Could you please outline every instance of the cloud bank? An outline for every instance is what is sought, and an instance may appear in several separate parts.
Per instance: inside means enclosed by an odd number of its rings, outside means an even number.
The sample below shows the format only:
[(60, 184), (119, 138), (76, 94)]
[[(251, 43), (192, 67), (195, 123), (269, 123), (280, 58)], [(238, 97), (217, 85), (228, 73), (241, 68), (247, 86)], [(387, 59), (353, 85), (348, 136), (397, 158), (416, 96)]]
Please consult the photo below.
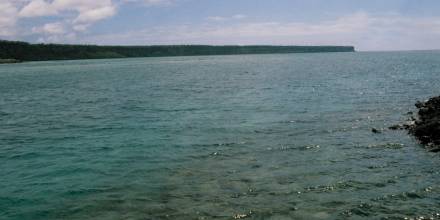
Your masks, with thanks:
[[(401, 50), (424, 49), (440, 49), (440, 16), (428, 17), (408, 17), (397, 13), (379, 14), (372, 14), (362, 11), (337, 17), (333, 19), (308, 22), (265, 20), (261, 21), (251, 15), (240, 14), (230, 15), (215, 15), (202, 18), (197, 24), (189, 24), (181, 23), (177, 18), (172, 24), (148, 26), (144, 28), (118, 33), (110, 32), (90, 33), (91, 27), (101, 21), (111, 18), (117, 14), (120, 7), (126, 5), (131, 7), (144, 6), (150, 7), (175, 5), (177, 0), (60, 0), (0, 0), (0, 38), (13, 39), (19, 40), (31, 36), (37, 36), (39, 42), (69, 43), (108, 44), (137, 45), (160, 44), (240, 44), (244, 45), (255, 44), (300, 45), (353, 45), (362, 50)], [(33, 26), (24, 28), (19, 24), (25, 20)], [(40, 18), (39, 22), (28, 22)]]
[(17, 13), (18, 13), (16, 6), (9, 1), (4, 0), (0, 0), (0, 36), (10, 36), (15, 34), (14, 28), (18, 19)]
[(56, 20), (55, 22), (46, 23), (40, 26), (32, 27), (32, 33), (41, 35), (40, 41), (59, 41), (75, 39), (77, 33), (86, 31), (93, 25), (98, 22), (113, 17), (117, 12), (118, 5), (130, 2), (133, 3), (140, 3), (151, 6), (153, 5), (170, 4), (172, 0), (119, 0), (115, 1), (109, 0), (0, 0), (0, 37), (10, 37), (31, 34), (19, 29), (17, 22), (21, 20), (28, 20), (38, 18), (50, 18)]
[(298, 45), (353, 45), (362, 50), (404, 50), (440, 48), (440, 17), (416, 18), (410, 18), (395, 14), (390, 14), (379, 16), (373, 16), (364, 12), (358, 12), (332, 20), (306, 23), (302, 22), (240, 22), (232, 24), (217, 23), (220, 19), (214, 19), (210, 22), (200, 26), (186, 25), (155, 27), (118, 34), (106, 34), (85, 38), (83, 42), (90, 43), (113, 44), (213, 44), (217, 45), (234, 44), (250, 45), (255, 44)]

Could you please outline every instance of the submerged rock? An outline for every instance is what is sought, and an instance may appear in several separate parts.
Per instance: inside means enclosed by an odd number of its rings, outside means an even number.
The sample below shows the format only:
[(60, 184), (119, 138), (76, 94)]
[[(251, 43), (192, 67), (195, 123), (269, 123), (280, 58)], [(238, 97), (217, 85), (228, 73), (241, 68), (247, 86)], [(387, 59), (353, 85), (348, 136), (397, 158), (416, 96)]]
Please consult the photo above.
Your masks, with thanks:
[(429, 99), (424, 102), (417, 102), (415, 106), (419, 109), (418, 114), (418, 118), (411, 124), (406, 127), (405, 128), (412, 134), (424, 145), (432, 151), (436, 152), (440, 151), (440, 96)]
[(388, 128), (391, 130), (401, 130), (405, 127), (403, 125), (397, 124), (398, 125), (393, 125)]
[(381, 133), (381, 131), (375, 128), (372, 128), (371, 132), (372, 130), (372, 132), (377, 134), (380, 133)]

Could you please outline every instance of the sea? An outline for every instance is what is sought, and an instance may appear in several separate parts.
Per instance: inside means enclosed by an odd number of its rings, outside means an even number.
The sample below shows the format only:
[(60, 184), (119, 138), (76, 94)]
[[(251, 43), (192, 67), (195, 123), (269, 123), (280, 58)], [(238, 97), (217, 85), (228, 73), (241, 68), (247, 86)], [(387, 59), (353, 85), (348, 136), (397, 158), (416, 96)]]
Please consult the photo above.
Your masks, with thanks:
[(376, 52), (203, 56), (32, 62), (0, 65), (0, 220), (111, 219), (158, 220), (165, 219), (308, 219), (440, 219), (440, 155), (428, 151), (404, 130), (391, 131), (387, 127), (404, 122), (417, 113), (414, 104), (440, 94), (440, 51), (411, 51), (407, 52)]

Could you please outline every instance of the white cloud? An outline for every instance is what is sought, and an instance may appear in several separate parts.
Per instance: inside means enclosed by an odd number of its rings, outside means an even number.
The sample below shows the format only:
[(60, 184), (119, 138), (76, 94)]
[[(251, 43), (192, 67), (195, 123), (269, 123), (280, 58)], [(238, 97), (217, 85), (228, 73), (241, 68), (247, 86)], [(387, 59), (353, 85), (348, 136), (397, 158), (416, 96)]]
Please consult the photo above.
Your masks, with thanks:
[(41, 26), (32, 28), (32, 32), (39, 35), (38, 42), (45, 43), (61, 43), (72, 42), (76, 40), (77, 36), (75, 32), (70, 30), (68, 26), (64, 23), (60, 22), (55, 22), (53, 23), (48, 23)]
[(50, 2), (43, 0), (31, 0), (26, 6), (22, 8), (19, 14), (22, 17), (36, 17), (57, 15), (66, 12), (76, 12), (74, 23), (89, 24), (111, 17), (116, 13), (116, 8), (111, 0), (101, 0), (97, 1), (83, 0), (55, 0)]
[(140, 3), (146, 6), (155, 6), (166, 5), (170, 5), (174, 4), (176, 0), (122, 0), (122, 3)]
[[(48, 23), (42, 26), (32, 28), (32, 33), (37, 34), (41, 34), (40, 41), (53, 41), (60, 42), (64, 37), (71, 40), (76, 38), (76, 32), (84, 32), (91, 26), (97, 22), (111, 17), (116, 14), (116, 5), (110, 0), (51, 0), (16, 0), (15, 9), (20, 8), (19, 12), (14, 16), (15, 20), (22, 19), (26, 19), (50, 16), (57, 20), (56, 22)], [(0, 0), (0, 1), (13, 2), (15, 0)]]
[(0, 36), (9, 36), (13, 35), (15, 31), (15, 27), (17, 20), (17, 15), (18, 11), (15, 5), (8, 1), (4, 0), (0, 0)]
[(243, 19), (247, 17), (246, 15), (240, 14), (235, 14), (237, 15), (233, 15), (232, 18), (235, 19)]
[(106, 6), (93, 9), (89, 10), (81, 11), (79, 15), (74, 21), (74, 23), (79, 23), (86, 24), (93, 23), (97, 21), (105, 19), (114, 15), (115, 13), (115, 9), (113, 6), (109, 5), (110, 6)]
[(44, 25), (41, 27), (35, 27), (31, 30), (35, 33), (45, 34), (54, 35), (59, 35), (67, 33), (63, 24), (59, 22), (54, 22), (56, 23), (48, 23)]
[[(330, 20), (310, 22), (280, 22), (275, 20), (260, 22), (256, 21), (257, 18), (247, 19), (246, 15), (240, 14), (225, 16), (216, 16), (208, 17), (203, 24), (193, 24), (183, 25), (178, 21), (172, 26), (154, 26), (139, 30), (121, 33), (104, 34), (92, 36), (87, 31), (96, 23), (114, 16), (121, 5), (130, 3), (132, 8), (136, 5), (155, 6), (172, 5), (181, 0), (0, 0), (0, 38), (18, 39), (22, 36), (32, 34), (37, 35), (42, 42), (74, 42), (108, 44), (281, 44), (290, 45), (294, 44), (311, 45), (355, 45), (358, 49), (365, 50), (422, 49), (440, 48), (440, 16), (428, 17), (409, 17), (397, 14), (390, 14), (374, 15), (363, 12), (355, 13)], [(31, 20), (42, 17), (49, 17), (50, 22), (42, 25), (38, 23), (47, 19)], [(21, 21), (26, 21), (31, 27), (21, 26)]]
[(211, 16), (207, 18), (208, 20), (215, 21), (224, 21), (228, 19), (226, 17), (216, 16)]
[(19, 16), (24, 17), (32, 17), (45, 16), (54, 15), (58, 13), (58, 10), (49, 3), (43, 0), (34, 0), (30, 2), (25, 6), (25, 7), (20, 10)]
[(71, 42), (75, 41), (77, 37), (75, 33), (67, 33), (65, 34), (58, 34), (52, 35), (42, 36), (36, 40), (40, 43), (62, 43)]
[(229, 16), (213, 16), (207, 17), (207, 20), (214, 21), (218, 22), (223, 21), (238, 20), (246, 18), (248, 16), (241, 14), (237, 14), (235, 15), (227, 17)]
[(75, 24), (72, 28), (73, 30), (79, 32), (83, 32), (87, 30), (89, 28), (90, 24)]
[[(53, 40), (57, 42), (61, 42), (63, 37), (67, 37), (66, 40), (76, 39), (78, 33), (87, 31), (93, 25), (97, 22), (107, 19), (115, 15), (117, 11), (117, 7), (122, 4), (131, 3), (141, 4), (147, 6), (173, 5), (177, 0), (0, 0), (0, 37), (4, 37), (13, 39), (30, 34), (37, 34), (42, 35), (39, 39), (44, 42)], [(18, 26), (20, 20), (40, 18), (38, 17), (49, 17), (56, 21), (39, 26), (30, 27), (32, 31), (30, 32), (22, 27)]]

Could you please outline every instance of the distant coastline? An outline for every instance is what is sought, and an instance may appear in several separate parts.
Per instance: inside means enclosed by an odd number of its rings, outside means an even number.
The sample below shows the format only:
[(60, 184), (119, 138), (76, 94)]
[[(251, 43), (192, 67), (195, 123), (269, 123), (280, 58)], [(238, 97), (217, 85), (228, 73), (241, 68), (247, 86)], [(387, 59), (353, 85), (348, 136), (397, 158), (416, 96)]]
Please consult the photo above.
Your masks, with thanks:
[(226, 46), (196, 45), (168, 45), (146, 46), (109, 46), (87, 45), (48, 44), (31, 44), (26, 42), (14, 41), (8, 41), (0, 40), (0, 60), (8, 61), (8, 63), (15, 63), (11, 61), (37, 61), (60, 60), (93, 59), (116, 58), (145, 57), (185, 56), (210, 55), (224, 55), (247, 54), (262, 54), (285, 53), (317, 53), (340, 52), (355, 52), (354, 46), (275, 46), (265, 45), (243, 46), (230, 45)]
[(7, 64), (14, 63), (18, 63), (22, 62), (21, 60), (13, 59), (0, 59), (0, 64)]

